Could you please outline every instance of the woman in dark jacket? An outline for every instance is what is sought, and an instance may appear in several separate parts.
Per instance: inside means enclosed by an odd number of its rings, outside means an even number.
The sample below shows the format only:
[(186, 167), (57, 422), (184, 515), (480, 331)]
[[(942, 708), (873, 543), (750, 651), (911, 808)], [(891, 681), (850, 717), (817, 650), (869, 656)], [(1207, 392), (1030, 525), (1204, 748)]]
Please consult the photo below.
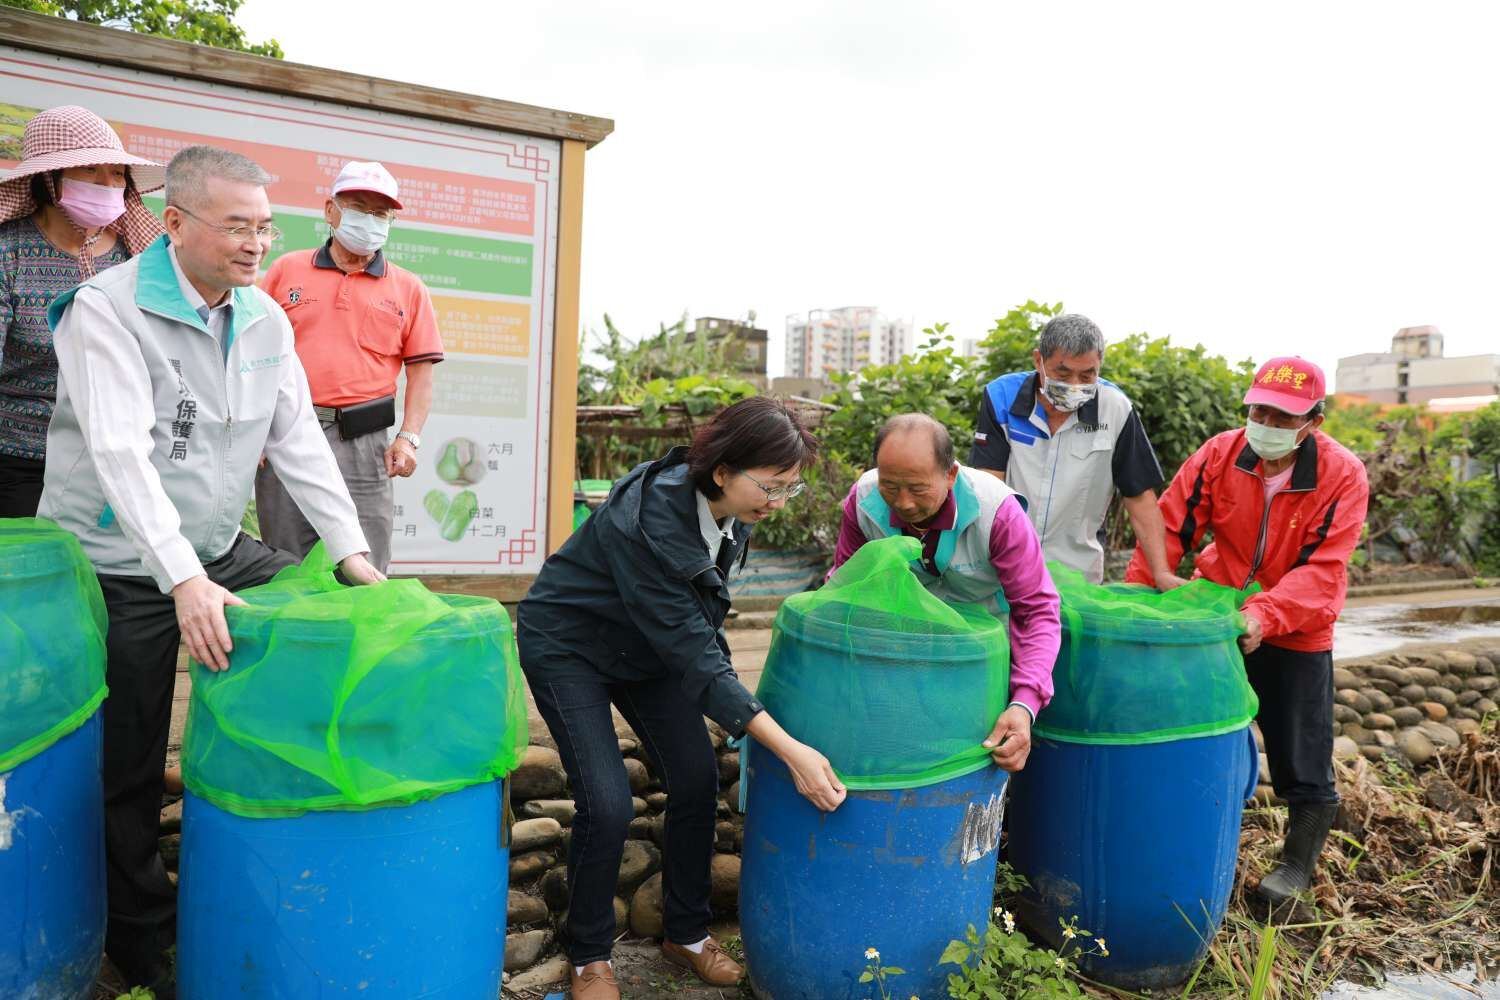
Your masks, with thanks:
[(668, 793), (663, 881), (664, 955), (714, 985), (732, 985), (743, 973), (708, 934), (710, 876), (718, 787), (717, 763), (704, 714), (735, 736), (747, 731), (788, 765), (800, 793), (825, 812), (835, 809), (846, 795), (823, 754), (791, 738), (738, 681), (721, 628), (729, 607), (728, 570), (744, 551), (753, 524), (770, 515), (803, 490), (798, 474), (815, 453), (816, 442), (783, 402), (756, 396), (728, 407), (700, 430), (689, 448), (675, 448), (660, 460), (639, 466), (616, 484), (607, 500), (547, 562), (519, 610), (518, 636), (521, 662), (537, 706), (557, 744), (577, 801), (568, 862), (570, 902), (566, 933), (574, 1000), (614, 1000), (620, 993), (609, 962), (615, 931), (613, 898), (627, 830), (635, 813), (610, 710), (617, 707), (654, 761)]

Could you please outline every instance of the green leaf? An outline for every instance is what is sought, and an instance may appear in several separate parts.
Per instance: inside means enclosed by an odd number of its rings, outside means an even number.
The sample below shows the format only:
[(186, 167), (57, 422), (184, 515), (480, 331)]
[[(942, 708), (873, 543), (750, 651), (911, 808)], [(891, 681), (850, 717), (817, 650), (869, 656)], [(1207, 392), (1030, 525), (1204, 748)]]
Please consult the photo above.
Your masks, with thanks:
[(938, 964), (954, 964), (962, 966), (967, 963), (972, 951), (969, 945), (962, 941), (952, 940), (948, 945), (939, 959)]
[(883, 968), (884, 974), (888, 976), (895, 976), (904, 975), (906, 971), (902, 968), (893, 966), (888, 966)]
[(862, 973), (858, 980), (860, 984), (868, 983), (874, 980), (875, 976), (870, 972), (867, 971)]

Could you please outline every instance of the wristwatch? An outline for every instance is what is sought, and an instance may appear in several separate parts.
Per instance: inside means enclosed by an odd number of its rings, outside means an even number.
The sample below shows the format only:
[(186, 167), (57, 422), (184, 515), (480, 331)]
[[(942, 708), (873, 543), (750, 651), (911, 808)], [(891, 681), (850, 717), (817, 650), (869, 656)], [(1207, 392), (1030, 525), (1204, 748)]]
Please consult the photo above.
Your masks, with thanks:
[(397, 433), (395, 437), (406, 439), (411, 445), (414, 451), (420, 449), (421, 440), (419, 435), (410, 431), (402, 430)]

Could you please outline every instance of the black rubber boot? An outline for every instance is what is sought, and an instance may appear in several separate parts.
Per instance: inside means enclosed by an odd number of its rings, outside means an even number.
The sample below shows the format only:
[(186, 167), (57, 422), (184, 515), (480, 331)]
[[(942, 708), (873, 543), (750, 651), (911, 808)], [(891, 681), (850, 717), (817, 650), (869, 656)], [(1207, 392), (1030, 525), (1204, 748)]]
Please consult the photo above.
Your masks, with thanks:
[(1338, 803), (1324, 804), (1290, 804), (1288, 830), (1279, 865), (1262, 880), (1255, 893), (1274, 908), (1310, 887), (1319, 857), (1339, 807)]

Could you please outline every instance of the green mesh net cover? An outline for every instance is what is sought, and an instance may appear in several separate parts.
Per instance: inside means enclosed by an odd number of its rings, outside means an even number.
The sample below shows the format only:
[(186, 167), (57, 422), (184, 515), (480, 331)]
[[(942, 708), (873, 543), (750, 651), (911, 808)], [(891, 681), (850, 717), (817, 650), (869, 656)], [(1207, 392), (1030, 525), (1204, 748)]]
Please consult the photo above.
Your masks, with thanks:
[(83, 724), (96, 711), (105, 696), (105, 638), (107, 618), (97, 577), (73, 535), (45, 519), (0, 519), (0, 772), (5, 772), (40, 753)]
[(866, 543), (820, 590), (788, 597), (776, 616), (772, 644), (756, 695), (788, 733), (823, 752), (847, 787), (857, 790), (916, 787), (942, 781), (986, 767), (990, 753), (981, 746), (1008, 701), (1009, 643), (1005, 625), (979, 604), (948, 604), (925, 590), (909, 565), (920, 556), (920, 544), (913, 538), (894, 537)]
[(310, 810), (355, 809), (411, 803), (500, 777), (514, 768), (527, 743), (526, 701), (510, 621), (504, 609), (491, 599), (431, 593), (417, 580), (397, 580), (371, 587), (345, 587), (337, 583), (321, 543), (300, 566), (282, 571), (270, 584), (238, 592), (248, 606), (225, 609), (234, 646), (228, 671), (217, 673), (192, 663), (192, 695), (183, 750), (184, 780), (195, 794), (241, 816), (290, 816)]
[(1061, 597), (1063, 642), (1053, 675), (1055, 692), (1051, 703), (1038, 715), (1036, 735), (1065, 742), (1093, 744), (1145, 744), (1230, 732), (1246, 726), (1257, 712), (1258, 702), (1247, 680), (1237, 638), (1244, 626), (1238, 608), (1250, 594), (1200, 579), (1164, 593), (1139, 585), (1093, 585), (1076, 571), (1054, 562), (1047, 564)]

